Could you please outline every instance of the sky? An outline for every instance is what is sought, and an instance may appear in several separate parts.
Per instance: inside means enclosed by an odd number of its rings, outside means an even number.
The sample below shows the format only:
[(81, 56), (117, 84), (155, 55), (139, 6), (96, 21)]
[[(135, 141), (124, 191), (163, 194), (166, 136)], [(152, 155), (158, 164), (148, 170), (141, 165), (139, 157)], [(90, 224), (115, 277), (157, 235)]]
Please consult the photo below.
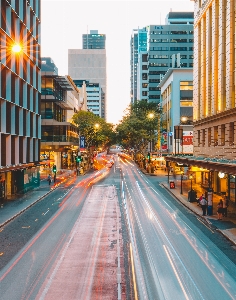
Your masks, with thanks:
[(82, 34), (95, 30), (102, 34), (106, 34), (107, 74), (107, 122), (117, 124), (121, 121), (130, 102), (130, 40), (133, 29), (141, 28), (150, 25), (161, 25), (165, 23), (166, 15), (171, 11), (193, 11), (194, 7), (194, 1), (188, 0), (147, 0), (139, 1), (131, 0), (127, 1), (123, 0), (108, 0), (104, 1), (96, 0), (41, 0), (41, 53), (42, 57), (51, 57), (58, 68), (59, 75), (68, 75), (68, 49), (82, 49)]

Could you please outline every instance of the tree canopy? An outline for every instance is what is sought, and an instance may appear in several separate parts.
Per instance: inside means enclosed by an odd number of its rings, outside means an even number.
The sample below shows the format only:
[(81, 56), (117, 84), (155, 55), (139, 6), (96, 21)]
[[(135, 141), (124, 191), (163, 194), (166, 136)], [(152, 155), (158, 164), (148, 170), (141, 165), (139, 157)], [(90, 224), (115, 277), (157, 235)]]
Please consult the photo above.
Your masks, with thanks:
[(124, 116), (120, 124), (116, 127), (117, 137), (118, 142), (126, 148), (134, 148), (141, 152), (145, 156), (147, 146), (150, 141), (156, 140), (157, 136), (157, 130), (161, 115), (161, 111), (159, 106), (153, 102), (148, 102), (145, 100), (136, 101), (128, 107), (126, 116)]
[(102, 118), (93, 114), (92, 112), (84, 111), (78, 111), (80, 112), (74, 114), (73, 117), (73, 122), (77, 125), (79, 132), (80, 136), (85, 136), (86, 146), (88, 148), (92, 147), (90, 146), (103, 147), (101, 148), (107, 147), (113, 143), (115, 139), (115, 133), (113, 129), (113, 125), (109, 123), (105, 122), (106, 121)]

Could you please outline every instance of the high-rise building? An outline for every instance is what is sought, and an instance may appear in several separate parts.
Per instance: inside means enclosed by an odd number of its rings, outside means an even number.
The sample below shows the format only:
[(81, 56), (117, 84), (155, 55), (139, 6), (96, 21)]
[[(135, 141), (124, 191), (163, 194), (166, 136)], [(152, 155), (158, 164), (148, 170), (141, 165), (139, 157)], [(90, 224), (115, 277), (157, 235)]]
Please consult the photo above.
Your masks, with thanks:
[[(78, 80), (82, 80), (89, 81), (90, 84), (98, 84), (101, 89), (101, 96), (102, 94), (99, 110), (99, 116), (106, 119), (106, 112), (107, 90), (107, 85), (106, 62), (106, 51), (101, 42), (101, 48), (89, 49), (72, 49), (68, 49), (68, 73), (74, 81)], [(103, 36), (104, 46), (105, 48), (105, 41), (106, 35), (101, 35)], [(92, 105), (87, 98), (87, 106)], [(96, 39), (90, 43), (94, 43), (95, 46), (96, 42), (97, 44)], [(91, 99), (92, 101), (95, 99)]]
[(104, 34), (99, 34), (97, 30), (90, 30), (90, 33), (84, 34), (82, 35), (83, 49), (105, 49), (106, 35)]
[(138, 86), (138, 78), (142, 73), (138, 68), (142, 69), (143, 64), (141, 63), (143, 56), (143, 55), (147, 57), (147, 32), (146, 28), (142, 28), (144, 29), (137, 29), (133, 30), (130, 42), (130, 58), (131, 74), (130, 78), (131, 92), (130, 90), (131, 103), (132, 103), (136, 100), (144, 99), (144, 97), (141, 97), (142, 90), (142, 86)]
[(175, 161), (189, 166), (194, 182), (200, 183), (207, 190), (218, 194), (225, 195), (232, 201), (236, 203), (236, 162), (236, 98), (235, 93), (236, 79), (235, 75), (236, 69), (236, 56), (235, 52), (236, 38), (235, 21), (236, 17), (235, 4), (235, 0), (207, 0), (203, 1), (199, 0), (195, 0), (194, 9), (194, 41), (193, 96), (193, 157), (175, 157)]
[[(11, 198), (13, 194), (25, 192), (40, 185), (39, 168), (40, 145), (41, 131), (40, 102), (41, 79), (40, 36), (40, 1), (23, 1), (25, 0), (11, 1), (1, 0), (0, 5), (1, 14), (0, 19), (0, 80), (1, 84), (0, 93), (0, 200)], [(19, 53), (14, 52), (16, 43), (18, 46)]]
[[(106, 49), (99, 49), (95, 50), (89, 49), (68, 49), (68, 74), (72, 77), (75, 82), (78, 80), (84, 80), (89, 81), (90, 84), (97, 83), (103, 91), (101, 92), (103, 96), (101, 99), (100, 106), (99, 110), (100, 112), (99, 116), (105, 119), (106, 117)], [(87, 97), (87, 107), (91, 104)]]
[[(139, 41), (138, 34), (135, 30), (131, 41), (131, 103), (135, 100), (147, 99), (149, 101), (159, 103), (160, 99), (160, 89), (158, 86), (162, 77), (170, 67), (176, 67), (193, 68), (193, 30), (194, 16), (193, 12), (169, 12), (166, 18), (165, 25), (150, 25), (143, 29), (142, 43)], [(144, 37), (145, 29), (146, 31), (146, 36), (147, 52), (140, 46), (145, 45)]]
[(85, 80), (74, 80), (75, 85), (80, 89), (81, 89), (84, 83), (86, 86), (86, 90), (87, 102), (86, 100), (87, 106), (87, 110), (94, 113), (95, 115), (100, 116), (101, 116), (103, 92), (99, 84), (97, 83), (90, 83), (89, 81)]

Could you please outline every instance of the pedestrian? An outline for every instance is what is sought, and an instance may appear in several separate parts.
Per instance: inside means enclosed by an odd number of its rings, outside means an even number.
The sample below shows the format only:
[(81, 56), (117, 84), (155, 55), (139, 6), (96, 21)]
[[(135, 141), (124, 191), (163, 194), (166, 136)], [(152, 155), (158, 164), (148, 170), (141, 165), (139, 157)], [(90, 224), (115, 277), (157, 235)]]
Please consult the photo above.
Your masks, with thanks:
[(202, 199), (204, 195), (203, 194), (199, 197), (198, 201), (198, 205), (201, 206), (200, 202)]
[(50, 186), (52, 179), (52, 178), (50, 173), (48, 176), (47, 182), (48, 180)]
[(227, 217), (227, 212), (228, 202), (228, 198), (225, 196), (223, 200), (223, 212), (222, 213), (224, 217)]
[(200, 204), (202, 209), (203, 215), (204, 217), (206, 214), (207, 206), (207, 202), (206, 198), (202, 195), (202, 199), (200, 200)]
[(221, 198), (217, 206), (217, 208), (218, 220), (222, 220), (223, 208), (223, 202)]

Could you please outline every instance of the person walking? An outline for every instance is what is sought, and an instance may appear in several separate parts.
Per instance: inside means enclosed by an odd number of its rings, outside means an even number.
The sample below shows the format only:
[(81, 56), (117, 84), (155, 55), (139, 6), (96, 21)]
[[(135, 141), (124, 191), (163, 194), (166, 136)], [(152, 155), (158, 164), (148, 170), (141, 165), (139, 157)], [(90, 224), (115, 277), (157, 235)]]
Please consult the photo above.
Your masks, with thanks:
[(201, 206), (200, 201), (201, 203), (201, 201), (204, 196), (203, 194), (199, 197), (198, 202), (198, 206)]
[(52, 179), (51, 174), (49, 174), (48, 177), (48, 179), (47, 179), (49, 183), (50, 186)]
[(222, 220), (223, 208), (223, 202), (221, 198), (217, 206), (217, 208), (218, 220)]
[(207, 201), (205, 197), (203, 195), (200, 201), (200, 204), (202, 209), (203, 215), (204, 217), (206, 215), (207, 205)]

